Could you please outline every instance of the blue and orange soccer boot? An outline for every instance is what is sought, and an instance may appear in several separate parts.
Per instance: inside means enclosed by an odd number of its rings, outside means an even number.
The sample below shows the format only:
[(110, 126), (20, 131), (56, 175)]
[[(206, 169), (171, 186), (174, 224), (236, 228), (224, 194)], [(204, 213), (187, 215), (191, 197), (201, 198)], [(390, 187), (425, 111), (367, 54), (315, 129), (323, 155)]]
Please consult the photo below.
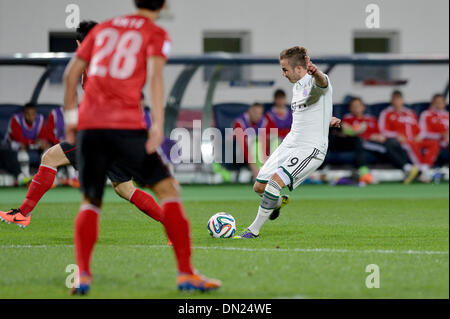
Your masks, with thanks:
[(85, 295), (89, 292), (91, 284), (91, 278), (88, 274), (84, 273), (83, 272), (80, 276), (79, 283), (79, 287), (75, 287), (70, 290), (69, 293), (71, 295)]
[(211, 279), (204, 276), (198, 273), (192, 274), (183, 273), (179, 273), (176, 280), (179, 291), (199, 291), (204, 292), (218, 289), (221, 285), (221, 281), (215, 279)]
[(14, 224), (18, 225), (19, 227), (24, 228), (28, 226), (30, 222), (31, 217), (30, 216), (23, 216), (21, 213), (20, 209), (11, 209), (10, 211), (6, 212), (0, 211), (0, 220), (9, 224), (13, 223)]

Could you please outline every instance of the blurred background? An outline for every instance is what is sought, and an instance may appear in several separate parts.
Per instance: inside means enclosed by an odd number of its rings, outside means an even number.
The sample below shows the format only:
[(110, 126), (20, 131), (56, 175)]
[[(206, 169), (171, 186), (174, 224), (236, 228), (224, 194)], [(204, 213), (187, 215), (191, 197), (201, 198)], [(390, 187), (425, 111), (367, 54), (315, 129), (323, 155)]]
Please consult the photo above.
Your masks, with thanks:
[[(365, 118), (355, 113), (343, 128), (330, 132), (330, 150), (325, 165), (306, 182), (359, 185), (388, 181), (419, 181), (426, 183), (448, 181), (448, 102), (449, 2), (445, 0), (379, 1), (285, 0), (273, 1), (263, 0), (229, 1), (207, 0), (169, 0), (158, 23), (168, 31), (172, 40), (171, 58), (165, 74), (167, 100), (166, 133), (168, 140), (173, 128), (182, 127), (193, 133), (193, 120), (202, 120), (203, 130), (212, 125), (222, 130), (238, 125), (235, 120), (244, 113), (253, 116), (254, 127), (259, 127), (263, 118), (279, 123), (267, 114), (278, 103), (279, 117), (284, 120), (290, 111), (288, 107), (293, 86), (282, 76), (277, 60), (282, 49), (298, 45), (308, 48), (312, 61), (329, 74), (333, 87), (334, 115), (343, 119), (352, 111), (349, 107), (350, 102), (364, 105)], [(0, 0), (0, 138), (4, 141), (0, 155), (0, 185), (8, 186), (26, 184), (38, 165), (42, 152), (56, 142), (44, 132), (24, 147), (16, 144), (8, 136), (13, 115), (21, 112), (24, 104), (31, 101), (37, 112), (44, 117), (42, 126), (44, 131), (51, 111), (61, 105), (63, 97), (61, 77), (70, 55), (56, 53), (71, 53), (76, 49), (74, 28), (67, 28), (67, 22), (78, 9), (80, 20), (100, 21), (134, 11), (133, 0), (40, 0)], [(250, 183), (264, 159), (256, 160), (254, 166), (246, 156), (244, 163), (220, 164), (222, 157), (212, 154), (212, 148), (221, 147), (207, 139), (191, 134), (193, 148), (188, 149), (181, 147), (180, 156), (184, 163), (172, 163), (172, 169), (181, 183)], [(405, 140), (392, 135), (379, 120), (382, 113), (395, 99), (400, 113), (406, 107), (415, 113), (414, 133)], [(68, 168), (60, 171), (59, 183), (77, 186), (76, 173)], [(374, 119), (378, 127), (373, 133), (385, 137), (371, 136), (367, 126)], [(256, 102), (261, 103), (264, 115), (247, 109)], [(246, 147), (260, 147), (257, 140), (251, 145), (238, 145), (237, 149), (245, 153)], [(413, 180), (407, 180), (413, 166), (419, 171)], [(196, 148), (202, 155), (200, 161), (194, 161)], [(143, 103), (150, 103), (147, 95)]]

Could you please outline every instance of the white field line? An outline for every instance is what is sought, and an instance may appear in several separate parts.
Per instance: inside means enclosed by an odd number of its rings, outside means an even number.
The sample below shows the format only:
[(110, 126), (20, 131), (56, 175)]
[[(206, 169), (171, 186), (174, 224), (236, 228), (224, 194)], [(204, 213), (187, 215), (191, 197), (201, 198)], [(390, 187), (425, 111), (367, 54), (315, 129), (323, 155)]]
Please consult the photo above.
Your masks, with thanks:
[[(354, 253), (397, 254), (416, 255), (448, 255), (450, 251), (440, 251), (418, 250), (353, 250), (345, 249), (323, 248), (257, 248), (235, 247), (207, 246), (194, 246), (194, 249), (201, 250), (223, 250), (236, 251), (259, 252), (287, 252), (310, 253), (339, 253), (343, 254)], [(17, 249), (39, 248), (44, 249), (55, 247), (62, 247), (73, 248), (73, 245), (0, 245), (0, 249), (4, 248)], [(136, 248), (148, 248), (152, 249), (159, 248), (172, 248), (168, 245), (120, 245), (121, 247)]]

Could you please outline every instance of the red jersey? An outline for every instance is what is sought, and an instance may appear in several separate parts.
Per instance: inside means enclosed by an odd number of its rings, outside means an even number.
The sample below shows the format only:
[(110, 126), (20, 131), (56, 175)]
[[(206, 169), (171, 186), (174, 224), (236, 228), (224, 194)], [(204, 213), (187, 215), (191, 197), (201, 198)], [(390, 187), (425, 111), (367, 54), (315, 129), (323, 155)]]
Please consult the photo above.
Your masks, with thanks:
[(449, 112), (445, 110), (439, 111), (431, 107), (428, 109), (421, 113), (419, 123), (421, 131), (422, 138), (432, 139), (440, 141), (442, 145), (447, 144), (443, 139), (442, 133), (443, 134), (449, 131)]
[(137, 15), (129, 15), (111, 19), (95, 26), (88, 34), (77, 51), (76, 56), (90, 63), (87, 73), (89, 80), (84, 86), (85, 92), (80, 105), (78, 126), (78, 130), (95, 129), (129, 129), (133, 130), (146, 129), (142, 111), (140, 106), (141, 92), (147, 78), (147, 58), (154, 56), (160, 56), (167, 60), (170, 49), (170, 40), (166, 31), (155, 24), (150, 19)]
[(412, 141), (420, 132), (417, 116), (415, 112), (407, 108), (403, 108), (403, 110), (399, 112), (395, 111), (393, 107), (389, 107), (382, 111), (379, 118), (379, 127), (382, 134), (389, 138), (394, 138), (400, 135), (406, 136), (407, 140)]
[(365, 140), (369, 140), (372, 135), (375, 134), (379, 134), (380, 132), (377, 120), (378, 119), (374, 116), (364, 114), (362, 117), (357, 117), (350, 113), (343, 116), (343, 122), (356, 128), (357, 127), (364, 123), (365, 123), (366, 127), (365, 131), (360, 134), (358, 135)]

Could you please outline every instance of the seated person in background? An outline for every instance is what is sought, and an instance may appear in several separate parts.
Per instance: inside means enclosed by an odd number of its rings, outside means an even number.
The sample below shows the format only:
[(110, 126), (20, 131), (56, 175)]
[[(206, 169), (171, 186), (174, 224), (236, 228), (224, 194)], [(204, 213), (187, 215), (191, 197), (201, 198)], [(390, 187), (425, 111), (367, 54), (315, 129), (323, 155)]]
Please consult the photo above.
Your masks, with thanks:
[[(49, 115), (47, 121), (46, 125), (47, 137), (48, 142), (53, 146), (59, 144), (65, 140), (65, 128), (63, 111), (63, 107), (59, 107), (52, 110)], [(81, 185), (78, 178), (78, 174), (75, 169), (71, 166), (67, 166), (63, 168), (66, 173), (67, 174), (63, 174), (64, 178), (59, 178), (59, 184), (66, 185), (77, 188)]]
[(446, 109), (445, 97), (440, 94), (433, 95), (433, 97), (429, 108), (422, 113), (420, 117), (419, 123), (423, 139), (429, 139), (438, 141), (440, 144), (440, 158), (448, 164), (449, 154), (449, 113)]
[[(397, 90), (392, 93), (391, 102), (391, 106), (387, 108), (380, 114), (379, 123), (380, 130), (385, 137), (390, 138), (396, 138), (406, 151), (412, 163), (419, 167), (420, 173), (419, 180), (426, 183), (431, 182), (431, 168), (436, 160), (439, 153), (439, 144), (436, 140), (423, 139), (420, 133), (420, 129), (417, 116), (415, 112), (405, 107), (402, 93)], [(403, 182), (406, 184), (410, 183), (416, 177), (412, 173), (410, 177)]]
[(408, 158), (400, 143), (394, 138), (387, 138), (381, 134), (376, 117), (371, 115), (365, 114), (366, 108), (361, 98), (355, 97), (350, 100), (349, 105), (350, 113), (345, 115), (343, 118), (343, 131), (345, 136), (356, 136), (362, 140), (362, 148), (367, 152), (372, 152), (376, 157), (384, 156), (388, 158), (396, 167), (402, 169), (405, 174), (405, 179), (411, 179), (410, 174), (414, 174), (417, 175), (418, 171), (417, 170), (412, 170), (412, 165), (408, 163)]
[[(159, 149), (159, 155), (163, 157), (167, 166), (168, 166), (172, 173), (174, 169), (173, 161), (178, 161), (179, 149), (176, 145), (176, 142), (165, 136), (164, 139)], [(152, 127), (151, 109), (146, 106), (145, 95), (142, 91), (140, 105), (143, 110), (143, 115), (146, 126), (148, 128)], [(173, 146), (177, 151), (171, 152)]]
[[(352, 173), (352, 180), (357, 183), (364, 184), (369, 184), (374, 183), (374, 178), (370, 173), (366, 161), (365, 153), (362, 139), (349, 130), (350, 125), (348, 119), (349, 115), (346, 115), (347, 119), (346, 125), (344, 127), (344, 121), (345, 117), (343, 117), (343, 121), (341, 127), (331, 127), (329, 133), (329, 151), (336, 153), (347, 152), (352, 154), (352, 163), (356, 169)], [(357, 101), (357, 99), (353, 99), (349, 104), (351, 105)]]
[(292, 121), (292, 113), (290, 109), (286, 104), (286, 95), (284, 91), (279, 89), (274, 92), (274, 104), (272, 108), (267, 112), (266, 112), (265, 116), (269, 124), (267, 126), (279, 129), (278, 130), (278, 136), (280, 140), (283, 140), (289, 132), (291, 127)]
[(46, 125), (47, 137), (48, 142), (54, 145), (61, 143), (65, 138), (65, 127), (64, 123), (63, 106), (53, 109), (50, 113), (48, 117)]
[(233, 126), (235, 130), (236, 139), (243, 153), (245, 162), (249, 167), (252, 173), (254, 180), (258, 174), (260, 168), (268, 155), (267, 152), (268, 145), (267, 140), (268, 136), (258, 137), (258, 130), (261, 129), (267, 130), (268, 121), (264, 116), (264, 108), (262, 104), (258, 103), (253, 103), (246, 112), (241, 115), (234, 121)]
[(29, 166), (38, 168), (40, 164), (40, 157), (43, 151), (48, 148), (48, 144), (46, 141), (46, 132), (44, 124), (44, 116), (38, 113), (35, 104), (30, 102), (30, 103), (25, 104), (23, 111), (14, 115), (10, 120), (7, 132), (5, 138), (11, 147), (12, 150), (18, 152), (18, 159), (22, 167), (22, 172), (26, 177), (30, 176), (29, 170)]

